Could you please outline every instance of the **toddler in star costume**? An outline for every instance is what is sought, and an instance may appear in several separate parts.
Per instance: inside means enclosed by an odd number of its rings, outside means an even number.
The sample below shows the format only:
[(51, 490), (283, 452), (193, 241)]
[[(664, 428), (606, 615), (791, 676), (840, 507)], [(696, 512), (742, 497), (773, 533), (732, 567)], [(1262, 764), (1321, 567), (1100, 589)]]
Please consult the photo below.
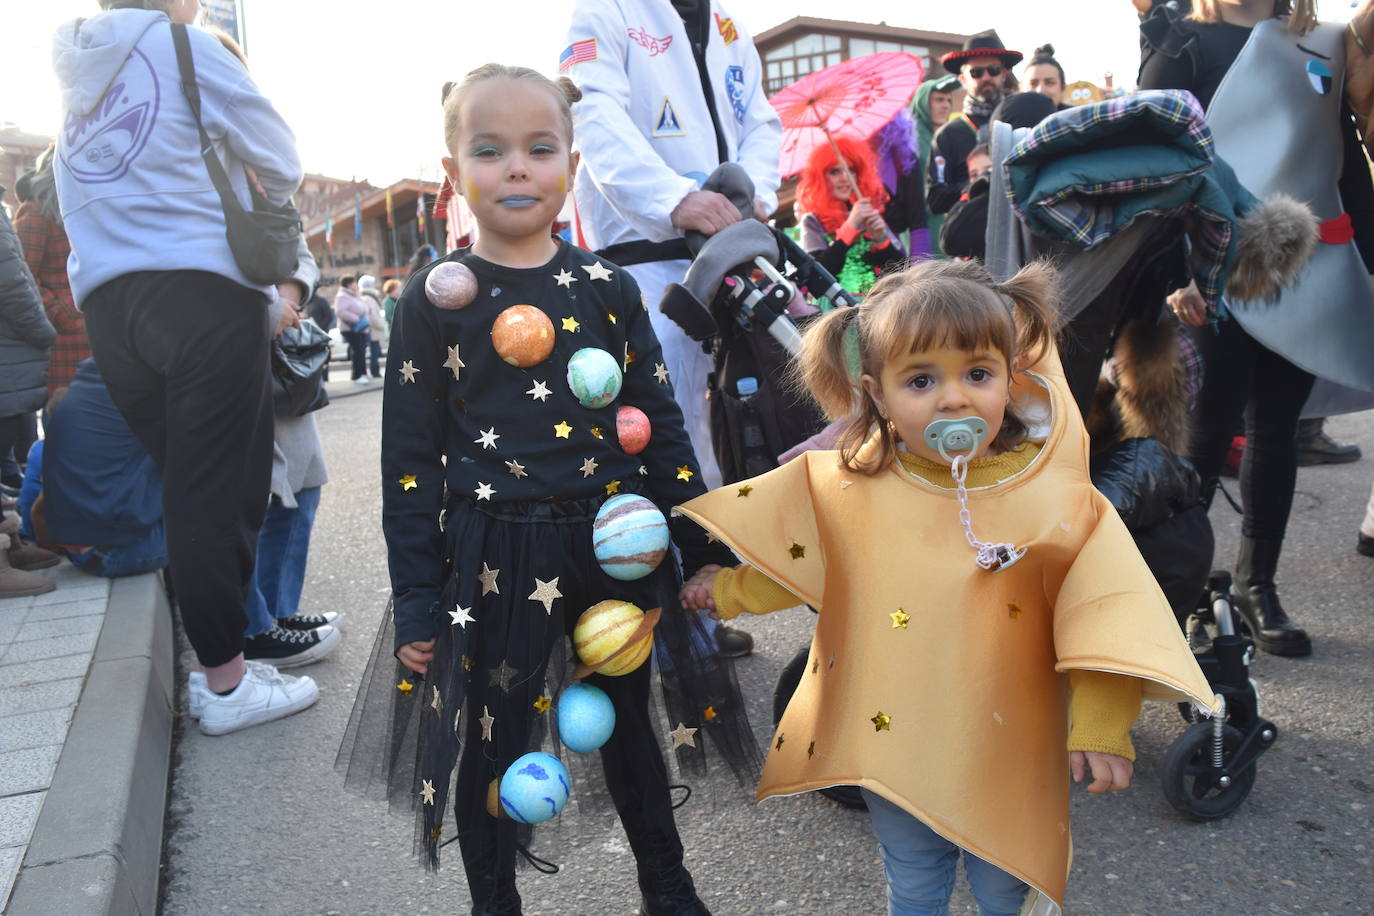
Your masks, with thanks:
[[(977, 262), (925, 261), (877, 281), (861, 307), (833, 310), (808, 327), (800, 359), (802, 378), (831, 420), (849, 419), (838, 451), (810, 451), (769, 473), (698, 498), (678, 509), (721, 537), (748, 562), (734, 570), (706, 566), (683, 588), (682, 604), (728, 618), (809, 604), (820, 612), (807, 666), (775, 734), (758, 793), (761, 798), (844, 784), (861, 786), (881, 845), (893, 916), (945, 914), (960, 853), (982, 916), (1060, 913), (1069, 860), (1068, 779), (1093, 774), (1089, 792), (1126, 789), (1132, 778), (1130, 730), (1143, 696), (1212, 706), (1212, 694), (1163, 597), (1111, 504), (1090, 484), (1086, 436), (1054, 351), (1052, 271), (1034, 264), (998, 285)], [(965, 440), (943, 438), (948, 429), (970, 432)], [(847, 353), (856, 342), (859, 364), (855, 372)]]
[[(516, 852), (529, 850), (530, 828), (507, 817), (492, 789), (513, 761), (532, 750), (553, 751), (577, 770), (557, 739), (558, 693), (570, 676), (568, 636), (582, 611), (608, 598), (664, 610), (653, 641), (678, 763), (693, 768), (711, 744), (743, 775), (757, 768), (757, 755), (728, 662), (715, 656), (697, 615), (681, 613), (676, 601), (680, 580), (673, 551), (648, 576), (624, 582), (603, 572), (593, 552), (592, 523), (605, 499), (639, 493), (663, 509), (705, 492), (647, 310), (630, 274), (550, 234), (575, 170), (570, 105), (578, 90), (568, 81), (553, 82), (533, 71), (491, 64), (474, 71), (445, 98), (446, 173), (479, 225), (476, 241), (414, 274), (398, 301), (391, 328), (381, 446), (384, 527), (392, 585), (392, 612), (385, 621), (339, 757), (352, 785), (385, 785), (392, 799), (416, 807), (416, 841), (431, 866), (445, 840), (445, 807), (451, 804), (475, 913), (517, 913)], [(683, 862), (660, 740), (668, 740), (649, 715), (651, 664), (623, 676), (586, 678), (609, 695), (616, 712), (615, 728), (600, 754), (605, 782), (634, 852), (645, 913), (706, 914)], [(729, 556), (694, 525), (676, 519), (670, 527), (687, 570)], [(626, 452), (617, 432), (617, 408), (636, 406), (652, 423), (648, 445)]]

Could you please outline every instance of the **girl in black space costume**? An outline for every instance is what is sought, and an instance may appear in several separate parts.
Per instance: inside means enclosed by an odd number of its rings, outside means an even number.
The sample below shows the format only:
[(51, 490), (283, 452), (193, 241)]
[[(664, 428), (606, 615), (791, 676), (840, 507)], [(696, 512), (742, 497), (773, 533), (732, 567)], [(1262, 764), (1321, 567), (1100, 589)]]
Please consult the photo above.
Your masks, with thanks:
[[(672, 554), (647, 577), (622, 582), (603, 573), (592, 551), (592, 521), (612, 494), (636, 493), (664, 511), (705, 491), (642, 296), (630, 274), (550, 235), (573, 175), (569, 81), (552, 82), (533, 71), (490, 64), (475, 71), (445, 99), (446, 171), (480, 226), (477, 241), (416, 273), (400, 298), (391, 331), (382, 432), (383, 519), (394, 596), (339, 755), (349, 785), (386, 788), (390, 801), (416, 806), (416, 841), (431, 867), (446, 839), (445, 810), (451, 802), (475, 913), (519, 913), (514, 867), (531, 831), (488, 805), (488, 789), (520, 755), (543, 748), (574, 764), (556, 738), (556, 701), (571, 669), (568, 636), (582, 611), (608, 598), (664, 610), (654, 633), (654, 661), (625, 676), (587, 678), (611, 697), (616, 713), (615, 731), (600, 752), (605, 781), (634, 853), (647, 914), (706, 914), (683, 863), (660, 742), (669, 737), (649, 713), (651, 668), (657, 668), (678, 765), (700, 772), (709, 742), (744, 780), (754, 779), (759, 757), (728, 662), (718, 659), (698, 620), (675, 603), (680, 576)], [(569, 358), (586, 347), (603, 350), (624, 370), (619, 397), (602, 407), (584, 406), (567, 381)], [(686, 571), (732, 558), (692, 523), (675, 519), (670, 526)], [(653, 423), (649, 443), (640, 454), (626, 454), (618, 440), (616, 414), (619, 405), (637, 406)], [(428, 275), (457, 263), (469, 269), (466, 295), (450, 299)]]

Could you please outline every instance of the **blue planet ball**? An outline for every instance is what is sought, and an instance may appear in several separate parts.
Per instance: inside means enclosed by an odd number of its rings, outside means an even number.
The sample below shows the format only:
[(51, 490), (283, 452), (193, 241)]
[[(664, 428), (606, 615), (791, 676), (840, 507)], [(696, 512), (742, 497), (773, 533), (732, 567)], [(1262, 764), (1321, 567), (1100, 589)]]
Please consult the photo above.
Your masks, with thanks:
[(622, 381), (622, 371), (619, 361), (605, 350), (594, 348), (584, 348), (576, 351), (568, 361), (567, 378), (570, 389), (581, 405), (589, 409), (599, 409), (608, 405), (619, 395)]
[(513, 820), (528, 824), (540, 823), (551, 819), (561, 812), (570, 795), (570, 781), (566, 768), (556, 757), (543, 752), (532, 752), (522, 756), (512, 763), (501, 779), (499, 793), (502, 807)]
[(593, 540), (594, 554), (603, 571), (616, 580), (631, 581), (648, 575), (660, 564), (669, 546), (669, 528), (663, 515), (651, 500), (632, 494), (620, 494), (607, 500), (598, 512), (593, 525)]
[(616, 716), (612, 701), (602, 689), (588, 684), (574, 684), (563, 690), (559, 697), (557, 705), (557, 724), (560, 738), (564, 746), (578, 753), (589, 753), (598, 749), (608, 740), (614, 729)]

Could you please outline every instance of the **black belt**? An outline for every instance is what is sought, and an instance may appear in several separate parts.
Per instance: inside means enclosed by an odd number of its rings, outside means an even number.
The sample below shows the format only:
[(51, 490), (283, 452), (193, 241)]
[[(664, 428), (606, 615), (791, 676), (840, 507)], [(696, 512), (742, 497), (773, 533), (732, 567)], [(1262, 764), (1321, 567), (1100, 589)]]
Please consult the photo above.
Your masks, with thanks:
[(693, 255), (684, 238), (676, 238), (662, 242), (652, 242), (645, 240), (636, 240), (615, 244), (597, 251), (597, 256), (607, 260), (618, 266), (624, 267), (638, 264), (680, 260), (691, 260)]

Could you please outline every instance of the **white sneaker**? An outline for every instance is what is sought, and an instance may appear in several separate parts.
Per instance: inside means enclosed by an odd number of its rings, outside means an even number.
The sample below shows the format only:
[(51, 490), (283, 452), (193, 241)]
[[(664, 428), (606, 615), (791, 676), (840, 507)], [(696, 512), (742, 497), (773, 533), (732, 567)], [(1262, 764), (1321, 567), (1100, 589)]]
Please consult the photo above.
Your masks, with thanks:
[[(188, 712), (190, 717), (197, 720), (201, 717), (207, 697), (210, 693), (204, 671), (191, 671), (188, 678), (188, 693), (189, 707)], [(256, 664), (249, 661), (247, 664)]]
[(367, 376), (363, 376), (353, 380), (355, 384), (363, 386), (371, 384), (371, 379)]
[(312, 678), (282, 675), (271, 665), (258, 662), (246, 662), (245, 674), (237, 687), (229, 695), (221, 696), (207, 690), (200, 705), (200, 730), (206, 735), (220, 735), (288, 716), (311, 706), (318, 700), (319, 690)]

